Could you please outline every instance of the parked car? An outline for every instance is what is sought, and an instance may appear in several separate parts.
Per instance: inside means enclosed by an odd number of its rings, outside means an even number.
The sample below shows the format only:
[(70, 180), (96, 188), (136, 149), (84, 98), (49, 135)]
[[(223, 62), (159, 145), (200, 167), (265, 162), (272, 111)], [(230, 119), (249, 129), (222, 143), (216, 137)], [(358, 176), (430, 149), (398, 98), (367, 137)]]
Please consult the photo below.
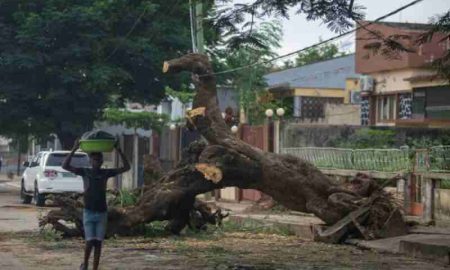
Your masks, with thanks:
[[(26, 169), (23, 174), (21, 182), (21, 195), (22, 203), (27, 204), (31, 203), (33, 197), (36, 206), (45, 206), (46, 195), (58, 193), (70, 192), (83, 193), (83, 182), (81, 177), (65, 170), (61, 167), (64, 160), (70, 152), (68, 151), (44, 151), (39, 153), (29, 162), (25, 162)], [(90, 167), (88, 154), (81, 152), (76, 152), (71, 161), (71, 165), (75, 167)]]

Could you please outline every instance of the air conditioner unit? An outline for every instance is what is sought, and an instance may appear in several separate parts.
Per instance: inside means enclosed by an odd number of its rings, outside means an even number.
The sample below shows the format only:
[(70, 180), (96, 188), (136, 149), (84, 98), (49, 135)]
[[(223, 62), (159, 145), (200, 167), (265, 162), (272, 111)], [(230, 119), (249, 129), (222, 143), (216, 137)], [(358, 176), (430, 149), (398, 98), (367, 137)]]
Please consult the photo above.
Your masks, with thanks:
[(360, 104), (361, 102), (361, 92), (359, 91), (350, 91), (350, 103), (353, 104)]
[(369, 92), (374, 90), (374, 81), (372, 77), (366, 75), (362, 75), (364, 76), (361, 76), (359, 82), (359, 86), (361, 91)]

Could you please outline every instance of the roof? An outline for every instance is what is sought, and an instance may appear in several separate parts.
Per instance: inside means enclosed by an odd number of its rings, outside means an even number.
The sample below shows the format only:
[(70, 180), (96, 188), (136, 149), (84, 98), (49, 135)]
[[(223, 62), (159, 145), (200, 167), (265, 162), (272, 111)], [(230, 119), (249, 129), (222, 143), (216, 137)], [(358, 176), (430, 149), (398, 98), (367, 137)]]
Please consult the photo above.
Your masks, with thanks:
[(441, 75), (437, 74), (429, 74), (425, 75), (417, 75), (407, 78), (404, 79), (404, 81), (408, 81), (414, 83), (414, 82), (431, 81), (438, 79), (443, 79), (443, 77)]
[(269, 87), (272, 88), (282, 85), (286, 86), (287, 85), (291, 88), (336, 88), (345, 89), (345, 82), (346, 78), (353, 77), (351, 78), (359, 77), (355, 72), (355, 55), (353, 54), (348, 55), (310, 64), (294, 68), (268, 74), (264, 76)]
[(368, 22), (372, 22), (373, 24), (377, 24), (384, 25), (396, 28), (414, 30), (429, 30), (434, 26), (430, 24), (416, 23), (410, 23), (390, 22), (381, 22), (365, 21)]

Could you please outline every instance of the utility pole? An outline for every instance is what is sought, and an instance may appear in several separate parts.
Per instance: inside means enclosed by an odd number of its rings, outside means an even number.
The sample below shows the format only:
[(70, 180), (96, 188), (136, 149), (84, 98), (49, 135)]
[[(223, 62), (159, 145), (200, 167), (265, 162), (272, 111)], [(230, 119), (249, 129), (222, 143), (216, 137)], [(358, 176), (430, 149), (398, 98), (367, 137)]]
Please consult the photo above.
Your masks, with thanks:
[(198, 53), (205, 53), (204, 43), (203, 22), (203, 5), (201, 1), (202, 0), (192, 0), (194, 1), (190, 1), (191, 31), (191, 37), (193, 40), (193, 52)]
[(202, 0), (197, 0), (196, 3), (196, 13), (195, 11), (196, 17), (196, 32), (197, 48), (197, 52), (202, 54), (205, 53), (204, 42), (203, 22), (203, 5), (201, 1)]

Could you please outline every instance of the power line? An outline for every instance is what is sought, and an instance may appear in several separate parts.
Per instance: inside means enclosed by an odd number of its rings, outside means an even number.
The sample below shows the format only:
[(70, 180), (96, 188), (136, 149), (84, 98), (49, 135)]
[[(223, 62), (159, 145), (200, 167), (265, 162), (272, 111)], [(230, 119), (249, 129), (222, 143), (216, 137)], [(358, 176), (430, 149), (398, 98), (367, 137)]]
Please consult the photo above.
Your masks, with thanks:
[(280, 56), (264, 61), (258, 61), (251, 64), (246, 65), (239, 67), (227, 70), (209, 74), (200, 75), (200, 77), (225, 74), (233, 72), (252, 67), (253, 66), (267, 64), (299, 53), (322, 45), (338, 39), (345, 36), (355, 32), (360, 29), (371, 25), (398, 13), (406, 9), (423, 1), (424, 0), (415, 0), (388, 13), (368, 23), (363, 26), (356, 27), (356, 28), (343, 33), (323, 41), (317, 43), (289, 53)]
[[(122, 38), (122, 40), (128, 38), (129, 36), (135, 29), (147, 11), (147, 6), (145, 6), (143, 11), (135, 21), (132, 26), (129, 30)], [(119, 43), (114, 49), (106, 58), (106, 60), (108, 60), (115, 54), (122, 44), (121, 45), (121, 41), (119, 41)], [(180, 0), (176, 0), (176, 2), (174, 6), (168, 11), (166, 15), (170, 16), (175, 12), (175, 8), (179, 5)], [(163, 12), (159, 12), (153, 19), (152, 21), (156, 21), (162, 17)], [(149, 38), (150, 42), (152, 41), (155, 36), (155, 31), (153, 32), (152, 32)]]
[[(143, 11), (140, 15), (135, 21), (131, 28), (130, 29), (123, 38), (123, 39), (127, 39), (128, 37), (134, 30), (142, 18), (145, 14), (147, 10), (147, 6), (145, 6)], [(111, 53), (106, 59), (107, 60), (111, 57), (116, 53), (120, 46), (120, 44), (115, 47), (115, 48)]]

